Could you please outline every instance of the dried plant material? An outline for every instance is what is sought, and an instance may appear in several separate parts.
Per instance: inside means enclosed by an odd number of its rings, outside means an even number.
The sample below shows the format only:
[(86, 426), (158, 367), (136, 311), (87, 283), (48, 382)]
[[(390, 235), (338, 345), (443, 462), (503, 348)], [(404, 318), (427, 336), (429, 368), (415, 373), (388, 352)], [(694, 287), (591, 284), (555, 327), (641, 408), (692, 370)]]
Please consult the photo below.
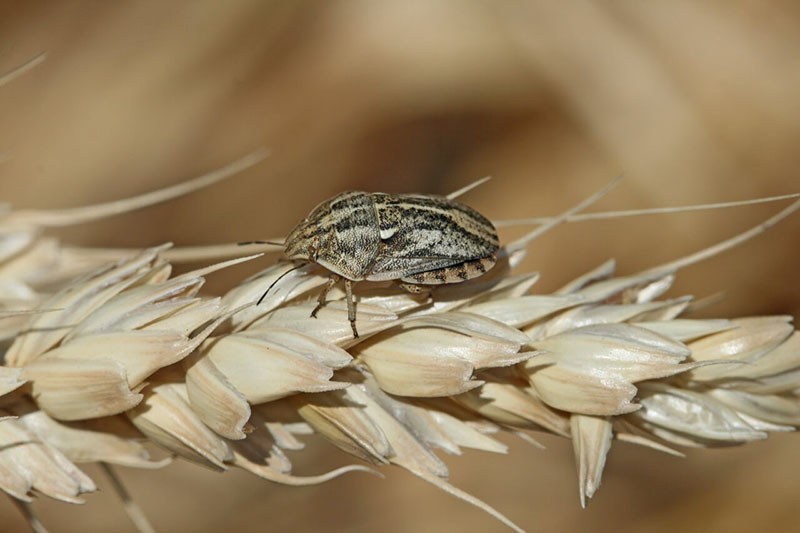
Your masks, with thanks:
[(43, 62), (46, 58), (46, 54), (43, 53), (36, 56), (15, 68), (0, 75), (0, 87), (16, 79)]
[(159, 461), (151, 461), (149, 453), (141, 443), (142, 435), (134, 430), (126, 419), (119, 417), (111, 417), (71, 424), (62, 423), (51, 418), (43, 411), (32, 410), (19, 416), (19, 420), (31, 433), (41, 440), (47, 442), (61, 452), (72, 462), (81, 463), (101, 462), (139, 468), (159, 468), (169, 463), (169, 458)]
[[(112, 260), (121, 260), (134, 254), (130, 250), (108, 254), (99, 254), (93, 251), (71, 251), (63, 249), (57, 239), (41, 236), (42, 226), (61, 226), (82, 223), (126, 212), (169, 200), (225, 179), (256, 164), (266, 156), (266, 151), (258, 150), (220, 169), (186, 182), (131, 198), (98, 205), (59, 210), (0, 210), (0, 309), (13, 307), (19, 310), (29, 309), (39, 304), (42, 297), (53, 292), (53, 288), (63, 288), (72, 281), (102, 267)], [(16, 322), (15, 329), (8, 331), (9, 325), (0, 322), (0, 338), (11, 338), (13, 333), (22, 329), (23, 323)], [(57, 317), (54, 321), (64, 323), (64, 317)], [(39, 289), (46, 294), (40, 296)]]
[(17, 368), (11, 368), (0, 366), (0, 397), (1, 397), (15, 390), (25, 383), (25, 381), (21, 376), (22, 370)]
[(133, 389), (157, 369), (171, 364), (182, 358), (187, 352), (187, 340), (179, 331), (157, 331), (131, 331), (96, 334), (75, 339), (47, 352), (39, 360), (27, 366), (28, 370), (38, 363), (46, 364), (49, 360), (92, 360), (113, 361), (124, 367), (128, 386)]
[[(507, 446), (488, 435), (486, 426), (479, 427), (450, 414), (424, 405), (416, 405), (407, 401), (402, 401), (387, 394), (376, 395), (378, 400), (386, 410), (393, 413), (396, 418), (400, 420), (416, 435), (431, 446), (442, 450), (453, 455), (462, 455), (462, 447), (496, 453), (507, 453)], [(373, 387), (373, 394), (380, 389)], [(493, 430), (498, 431), (498, 427), (494, 425)]]
[(267, 151), (262, 149), (254, 152), (224, 167), (204, 175), (176, 185), (123, 200), (114, 201), (103, 204), (69, 209), (55, 210), (25, 210), (13, 211), (7, 214), (3, 221), (8, 227), (34, 227), (63, 226), (84, 223), (146, 207), (182, 196), (220, 181), (238, 173), (260, 162), (268, 155)]
[(363, 472), (375, 474), (375, 471), (360, 465), (353, 465), (341, 467), (320, 475), (302, 476), (291, 475), (287, 473), (281, 472), (267, 465), (252, 461), (248, 457), (246, 453), (240, 453), (239, 446), (235, 445), (234, 458), (233, 464), (238, 467), (269, 481), (279, 483), (290, 486), (303, 486), (314, 485), (326, 482), (348, 473), (355, 472)]
[(25, 428), (21, 422), (16, 420), (5, 420), (0, 423), (0, 488), (12, 496), (25, 501), (30, 501), (29, 492), (34, 490), (55, 499), (71, 503), (82, 503), (81, 494), (94, 491), (96, 487), (90, 478), (77, 468), (60, 452), (50, 445), (39, 440)]
[(685, 454), (668, 445), (645, 430), (633, 424), (625, 418), (620, 418), (613, 419), (614, 438), (620, 441), (626, 442), (649, 448), (658, 451), (677, 457), (685, 458)]
[(243, 439), (246, 435), (244, 431), (246, 425), (251, 416), (250, 405), (244, 395), (231, 383), (209, 357), (191, 357), (187, 362), (188, 369), (186, 375), (187, 395), (193, 409), (206, 425), (223, 437), (234, 440)]
[(527, 334), (533, 338), (542, 337), (550, 337), (563, 332), (586, 326), (597, 324), (607, 324), (625, 322), (637, 322), (641, 320), (670, 320), (687, 308), (690, 299), (684, 298), (675, 301), (634, 303), (625, 305), (586, 305), (575, 307), (546, 322), (538, 327), (534, 326), (525, 330)]
[(127, 490), (111, 465), (106, 463), (102, 463), (99, 465), (111, 483), (114, 490), (120, 498), (125, 510), (132, 522), (140, 533), (154, 533), (155, 531), (142, 510), (130, 496)]
[(549, 315), (580, 304), (584, 302), (584, 298), (579, 295), (556, 296), (540, 295), (528, 295), (499, 299), (493, 299), (488, 301), (467, 305), (463, 309), (469, 312), (485, 316), (519, 329), (523, 329), (527, 326)]
[(797, 384), (800, 377), (800, 333), (794, 331), (790, 337), (772, 351), (755, 361), (743, 366), (747, 371), (747, 376), (741, 379), (732, 379), (726, 383), (730, 388), (760, 394), (777, 394), (796, 395)]
[(191, 461), (219, 470), (227, 469), (224, 463), (233, 459), (232, 453), (225, 440), (208, 428), (192, 409), (187, 399), (184, 385), (165, 383), (149, 387), (144, 394), (144, 401), (127, 413), (131, 421), (145, 436), (173, 453)]
[(793, 333), (794, 329), (790, 322), (792, 317), (755, 317), (753, 318), (731, 320), (732, 329), (699, 339), (691, 344), (692, 358), (699, 361), (710, 360), (723, 360), (744, 363), (739, 365), (716, 365), (699, 368), (692, 371), (692, 379), (696, 381), (705, 381), (739, 377), (748, 378), (759, 377), (757, 373), (750, 374), (752, 364), (767, 354), (771, 353)]
[[(634, 415), (640, 426), (650, 431), (657, 437), (681, 446), (709, 446), (747, 442), (767, 438), (767, 428), (751, 423), (735, 410), (714, 399), (711, 395), (654, 383), (642, 384), (640, 390), (642, 409)], [(781, 429), (773, 426), (770, 430)]]
[(795, 426), (800, 426), (800, 409), (796, 395), (772, 395), (756, 394), (747, 392), (718, 388), (709, 391), (709, 395), (728, 406), (734, 409), (744, 418), (754, 424), (756, 420), (775, 425), (767, 430), (774, 431), (793, 431)]
[(403, 396), (434, 397), (457, 395), (481, 385), (481, 381), (472, 379), (475, 369), (512, 365), (528, 359), (533, 353), (519, 351), (526, 338), (519, 336), (519, 332), (501, 324), (472, 315), (457, 313), (446, 313), (405, 322), (402, 330), (398, 332), (388, 331), (359, 344), (354, 350), (354, 354), (369, 367), (383, 390)]
[[(204, 281), (201, 275), (250, 258), (225, 262), (169, 279), (165, 277), (169, 272), (157, 257), (159, 249), (155, 248), (118, 263), (114, 268), (101, 270), (85, 278), (80, 285), (68, 287), (45, 303), (61, 306), (62, 311), (34, 315), (26, 331), (18, 336), (7, 353), (10, 362), (23, 367), (23, 375), (33, 381), (32, 396), (49, 415), (59, 420), (79, 420), (120, 414), (137, 405), (143, 398), (137, 391), (145, 379), (158, 370), (180, 361), (196, 348), (222, 321), (219, 298), (202, 301), (194, 297)], [(60, 316), (69, 326), (48, 328)]]
[(78, 360), (62, 359), (53, 357), (34, 362), (25, 367), (23, 376), (32, 383), (31, 395), (38, 405), (52, 417), (62, 420), (77, 420), (107, 416), (124, 412), (138, 404), (143, 396), (130, 390), (124, 365), (113, 360)]
[[(426, 444), (421, 441), (397, 417), (382, 406), (379, 398), (384, 394), (368, 378), (364, 386), (353, 386), (332, 396), (327, 392), (327, 406), (321, 411), (306, 404), (299, 410), (313, 426), (336, 445), (346, 451), (378, 464), (388, 462), (401, 466), (426, 481), (465, 501), (484, 510), (516, 531), (521, 529), (488, 505), (446, 483), (442, 478), (447, 476), (447, 469)], [(380, 448), (373, 448), (372, 443), (383, 443)]]
[(494, 422), (506, 426), (528, 429), (542, 429), (565, 437), (569, 436), (569, 421), (567, 417), (545, 404), (530, 387), (524, 388), (512, 384), (499, 382), (488, 382), (481, 388), (455, 397), (454, 400)]
[[(507, 446), (495, 436), (502, 431), (535, 443), (528, 431), (543, 431), (573, 440), (581, 505), (599, 489), (607, 455), (615, 438), (677, 455), (672, 446), (709, 447), (744, 443), (800, 426), (800, 339), (786, 316), (703, 320), (680, 318), (690, 308), (691, 297), (659, 299), (671, 287), (677, 269), (709, 255), (705, 250), (644, 272), (617, 278), (609, 261), (565, 285), (553, 295), (531, 294), (539, 274), (510, 275), (531, 239), (559, 225), (600, 196), (596, 195), (499, 251), (497, 264), (486, 276), (434, 290), (430, 295), (409, 294), (388, 283), (356, 287), (359, 338), (352, 337), (344, 291), (334, 289), (316, 318), (310, 316), (327, 275), (321, 269), (278, 262), (217, 299), (201, 293), (207, 275), (255, 256), (220, 262), (173, 277), (166, 246), (152, 247), (98, 266), (103, 255), (72, 249), (66, 255), (57, 242), (42, 236), (40, 225), (68, 223), (121, 210), (111, 204), (72, 213), (8, 212), (0, 220), (0, 333), (10, 340), (0, 372), (0, 441), (0, 488), (23, 502), (37, 491), (72, 503), (95, 486), (72, 463), (97, 462), (155, 469), (177, 456), (219, 471), (240, 468), (270, 481), (291, 485), (318, 484), (348, 472), (373, 470), (356, 464), (309, 476), (295, 475), (288, 451), (300, 451), (311, 433), (372, 466), (397, 466), (487, 512), (514, 530), (520, 529), (489, 505), (449, 485), (448, 468), (436, 452), (459, 455), (467, 449), (506, 454)], [(125, 202), (126, 209), (171, 196), (174, 190)], [(144, 443), (159, 446), (171, 456), (163, 461), (151, 460)], [(740, 235), (712, 248), (716, 254), (742, 239)], [(757, 234), (794, 207), (743, 235)], [(64, 272), (82, 272), (81, 277), (63, 280)]]
[(655, 321), (647, 321), (637, 322), (637, 326), (643, 327), (659, 334), (676, 340), (684, 343), (690, 341), (729, 329), (734, 327), (731, 321), (723, 319), (709, 320), (685, 319), (671, 319), (673, 320)]
[(353, 455), (376, 465), (388, 464), (390, 456), (394, 454), (387, 437), (366, 411), (361, 395), (353, 387), (341, 391), (311, 396), (298, 396), (291, 398), (292, 405), (296, 407), (299, 415), (315, 430), (337, 447)]
[[(350, 472), (360, 471), (374, 473), (370, 468), (358, 465), (352, 465), (338, 468), (324, 474), (307, 476), (291, 475), (291, 464), (284, 450), (301, 450), (304, 446), (294, 435), (290, 429), (291, 425), (268, 421), (268, 410), (261, 410), (256, 409), (250, 419), (250, 430), (246, 439), (231, 443), (234, 455), (233, 464), (262, 478), (279, 483), (296, 486), (301, 486), (321, 483)], [(301, 425), (308, 430), (301, 431), (306, 434), (313, 432), (309, 426)]]
[(23, 366), (58, 344), (72, 328), (98, 307), (135, 282), (152, 268), (159, 249), (150, 249), (110, 267), (104, 267), (90, 275), (87, 279), (78, 280), (72, 285), (66, 287), (41, 303), (42, 307), (61, 310), (32, 316), (24, 331), (18, 335), (6, 354), (6, 363), (12, 366)]
[[(316, 307), (316, 303), (311, 302), (295, 306), (282, 307), (253, 323), (253, 328), (257, 329), (261, 327), (292, 329), (296, 331), (339, 346), (353, 345), (352, 332), (349, 322), (345, 319), (345, 327), (341, 327), (342, 317), (347, 318), (347, 306), (342, 302), (331, 302), (318, 312), (315, 318), (311, 317), (312, 310)], [(398, 317), (395, 313), (374, 305), (359, 305), (359, 320), (360, 336), (366, 337), (385, 328), (393, 326)]]
[(386, 436), (393, 452), (389, 459), (391, 463), (402, 467), (424, 480), (469, 503), (485, 511), (515, 531), (523, 531), (519, 527), (503, 515), (484, 502), (455, 488), (444, 480), (448, 474), (447, 468), (426, 444), (419, 439), (391, 413), (382, 407), (374, 395), (370, 393), (370, 388), (378, 389), (368, 383), (365, 388), (353, 387), (349, 390), (354, 393), (356, 399), (365, 406), (365, 411)]
[(644, 380), (667, 377), (691, 369), (679, 364), (691, 354), (687, 346), (641, 328), (626, 324), (608, 324), (582, 327), (544, 339), (535, 341), (532, 345), (548, 353), (534, 359), (526, 365), (533, 390), (546, 403), (554, 408), (581, 414), (605, 416), (619, 415), (639, 409), (632, 401), (638, 390), (633, 384)]
[[(685, 213), (694, 211), (738, 207), (798, 198), (800, 193), (780, 195), (759, 198), (755, 198), (738, 201), (686, 205), (682, 206), (624, 210), (625, 211), (608, 211), (593, 213), (583, 213), (571, 215), (565, 219), (569, 223), (597, 220), (604, 220), (625, 217), (638, 217), (644, 215), (666, 214), (673, 213)], [(508, 219), (493, 221), (497, 228), (511, 226), (545, 224), (553, 221), (555, 217), (531, 217), (522, 219)], [(482, 184), (483, 180), (475, 183)]]
[(300, 352), (264, 339), (246, 335), (233, 334), (215, 340), (209, 343), (203, 353), (236, 389), (241, 392), (250, 403), (262, 403), (282, 398), (298, 392), (321, 392), (339, 389), (347, 385), (330, 381), (335, 369), (305, 356)]
[(611, 447), (612, 435), (612, 425), (610, 421), (604, 418), (584, 415), (571, 415), (570, 420), (573, 446), (578, 472), (578, 479), (581, 502), (581, 506), (585, 508), (586, 498), (591, 498), (599, 488), (607, 454)]

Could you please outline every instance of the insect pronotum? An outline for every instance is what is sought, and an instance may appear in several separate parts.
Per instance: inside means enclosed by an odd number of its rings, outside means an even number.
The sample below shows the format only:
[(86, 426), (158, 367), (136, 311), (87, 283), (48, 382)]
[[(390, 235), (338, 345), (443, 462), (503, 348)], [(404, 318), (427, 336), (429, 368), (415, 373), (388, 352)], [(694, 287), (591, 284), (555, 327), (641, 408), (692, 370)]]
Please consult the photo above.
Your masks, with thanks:
[(408, 195), (360, 192), (344, 192), (329, 199), (319, 205), (289, 233), (284, 245), (284, 253), (290, 260), (320, 264), (332, 274), (319, 296), (317, 305), (312, 313), (313, 318), (325, 304), (327, 293), (340, 279), (344, 278), (348, 315), (354, 337), (358, 337), (355, 306), (351, 283), (364, 280), (373, 281), (399, 280), (407, 291), (420, 292), (420, 286), (462, 282), (482, 275), (494, 266), (499, 243), (495, 227), (488, 219), (470, 207), (447, 197), (428, 195)]

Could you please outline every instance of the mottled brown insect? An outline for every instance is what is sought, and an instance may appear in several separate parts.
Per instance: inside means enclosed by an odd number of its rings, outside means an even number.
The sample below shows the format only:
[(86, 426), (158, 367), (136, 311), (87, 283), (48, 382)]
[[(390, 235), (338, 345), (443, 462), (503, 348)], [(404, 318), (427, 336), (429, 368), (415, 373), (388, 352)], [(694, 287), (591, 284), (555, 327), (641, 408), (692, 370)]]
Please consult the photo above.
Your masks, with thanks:
[(482, 275), (494, 266), (499, 245), (496, 230), (490, 221), (472, 208), (446, 197), (427, 195), (397, 195), (380, 193), (344, 192), (322, 203), (291, 231), (285, 242), (285, 254), (289, 259), (316, 263), (331, 271), (332, 275), (320, 295), (313, 317), (325, 303), (327, 293), (339, 279), (344, 278), (349, 318), (354, 336), (358, 337), (355, 321), (356, 316), (351, 282), (365, 280), (376, 281), (399, 280), (408, 291), (419, 292), (419, 286), (462, 282)]

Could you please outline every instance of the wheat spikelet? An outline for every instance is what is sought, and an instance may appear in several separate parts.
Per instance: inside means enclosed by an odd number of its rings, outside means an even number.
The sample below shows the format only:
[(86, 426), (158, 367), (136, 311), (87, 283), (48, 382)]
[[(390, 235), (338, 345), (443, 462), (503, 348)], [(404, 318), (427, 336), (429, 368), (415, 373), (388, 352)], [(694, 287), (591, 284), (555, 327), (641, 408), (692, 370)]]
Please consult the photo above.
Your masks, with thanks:
[[(769, 432), (791, 430), (800, 423), (800, 338), (786, 317), (693, 320), (680, 317), (692, 304), (691, 298), (658, 299), (670, 286), (678, 269), (756, 235), (800, 207), (797, 202), (760, 226), (709, 249), (638, 274), (617, 277), (609, 261), (550, 295), (533, 294), (538, 275), (511, 273), (535, 232), (503, 248), (498, 266), (484, 277), (436, 290), (432, 301), (388, 284), (363, 284), (357, 287), (360, 338), (353, 339), (341, 293), (331, 292), (332, 302), (311, 319), (317, 292), (326, 281), (325, 273), (310, 265), (288, 272), (291, 264), (277, 263), (218, 298), (201, 293), (205, 276), (254, 256), (226, 261), (173, 277), (168, 245), (139, 251), (109, 263), (106, 256), (120, 251), (65, 250), (42, 229), (136, 207), (193, 189), (191, 185), (130, 202), (63, 213), (7, 211), (0, 216), (0, 334), (4, 344), (4, 364), (0, 369), (0, 489), (24, 505), (37, 493), (75, 504), (97, 487), (75, 464), (94, 462), (155, 469), (178, 457), (221, 471), (238, 467), (270, 481), (294, 485), (319, 483), (348, 472), (394, 464), (488, 512), (515, 530), (521, 529), (490, 506), (447, 483), (448, 468), (434, 451), (460, 455), (463, 448), (505, 454), (506, 446), (492, 436), (500, 432), (547, 432), (573, 440), (582, 506), (599, 488), (607, 453), (616, 438), (676, 455), (679, 447), (726, 446), (766, 438)], [(369, 466), (352, 465), (315, 476), (296, 477), (285, 451), (303, 449), (303, 437), (313, 432)], [(553, 228), (584, 207), (586, 202), (542, 226)], [(260, 306), (254, 305), (267, 286), (282, 277)], [(194, 250), (193, 256), (217, 257), (220, 249)], [(132, 514), (141, 531), (149, 527), (133, 506)], [(42, 528), (33, 514), (28, 514), (32, 529)], [(161, 459), (150, 457), (155, 449), (166, 450)], [(255, 162), (252, 157), (228, 170)]]

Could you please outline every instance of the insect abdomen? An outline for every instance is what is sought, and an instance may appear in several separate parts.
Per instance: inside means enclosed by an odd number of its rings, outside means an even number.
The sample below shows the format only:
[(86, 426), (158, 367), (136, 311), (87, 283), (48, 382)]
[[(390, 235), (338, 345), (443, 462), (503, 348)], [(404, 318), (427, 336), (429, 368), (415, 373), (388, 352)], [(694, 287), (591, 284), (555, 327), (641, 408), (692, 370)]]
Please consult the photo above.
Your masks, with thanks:
[(466, 281), (481, 276), (493, 267), (496, 262), (496, 254), (491, 254), (490, 256), (470, 261), (460, 263), (456, 265), (419, 273), (401, 278), (401, 281), (412, 284), (427, 285), (433, 285), (455, 283)]

